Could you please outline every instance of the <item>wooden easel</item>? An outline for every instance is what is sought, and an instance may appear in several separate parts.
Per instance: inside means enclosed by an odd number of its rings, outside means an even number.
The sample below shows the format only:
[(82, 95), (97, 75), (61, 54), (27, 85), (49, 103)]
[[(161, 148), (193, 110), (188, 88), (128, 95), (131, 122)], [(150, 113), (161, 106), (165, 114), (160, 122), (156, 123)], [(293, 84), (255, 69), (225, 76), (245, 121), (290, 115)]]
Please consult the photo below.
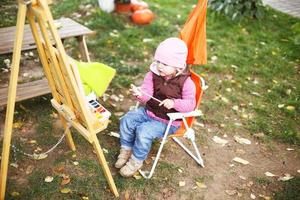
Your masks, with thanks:
[(71, 150), (75, 151), (75, 147), (70, 130), (67, 124), (72, 126), (86, 139), (92, 144), (97, 156), (100, 165), (101, 165), (111, 190), (117, 198), (119, 195), (96, 134), (106, 128), (108, 122), (100, 123), (89, 109), (85, 101), (82, 87), (76, 65), (72, 62), (66, 54), (53, 20), (48, 4), (51, 3), (51, 0), (18, 0), (18, 12), (14, 47), (8, 95), (8, 99), (4, 132), (0, 177), (0, 199), (4, 199), (5, 194), (8, 166), (12, 131), (12, 127), (15, 104), (17, 82), (18, 76), (23, 34), (26, 16), (26, 14), (34, 37), (41, 62), (53, 96), (51, 102), (53, 106), (58, 112), (66, 132), (67, 142)]

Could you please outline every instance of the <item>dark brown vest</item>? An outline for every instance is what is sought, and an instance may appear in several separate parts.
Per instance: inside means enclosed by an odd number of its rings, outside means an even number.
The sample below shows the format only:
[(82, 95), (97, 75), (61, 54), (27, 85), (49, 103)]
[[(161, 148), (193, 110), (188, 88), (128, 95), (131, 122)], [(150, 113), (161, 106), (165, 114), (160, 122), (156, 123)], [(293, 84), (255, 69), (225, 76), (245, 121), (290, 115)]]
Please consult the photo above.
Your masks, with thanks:
[[(167, 99), (181, 99), (182, 97), (182, 90), (185, 80), (191, 75), (188, 73), (182, 74), (168, 80), (166, 80), (162, 77), (152, 73), (153, 77), (153, 86), (154, 90), (153, 92), (153, 96), (161, 101)], [(151, 98), (146, 104), (146, 109), (152, 112), (157, 116), (164, 119), (169, 119), (169, 118), (166, 113), (179, 112), (174, 109), (175, 108), (169, 109), (168, 109), (162, 105), (163, 106), (159, 106), (159, 102)]]

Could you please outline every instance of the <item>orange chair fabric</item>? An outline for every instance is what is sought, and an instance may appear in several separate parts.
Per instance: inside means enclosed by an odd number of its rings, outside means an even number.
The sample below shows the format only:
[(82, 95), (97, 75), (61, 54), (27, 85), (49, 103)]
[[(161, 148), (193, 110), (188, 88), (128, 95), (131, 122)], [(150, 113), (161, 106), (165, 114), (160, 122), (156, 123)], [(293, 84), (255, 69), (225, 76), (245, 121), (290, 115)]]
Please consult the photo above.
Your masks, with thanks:
[(208, 64), (207, 63), (207, 59), (206, 38), (206, 16), (207, 4), (207, 0), (198, 0), (198, 3), (194, 9), (190, 14), (183, 28), (180, 32), (179, 34), (179, 38), (186, 42), (186, 43), (188, 47), (188, 53), (187, 64), (200, 65)]

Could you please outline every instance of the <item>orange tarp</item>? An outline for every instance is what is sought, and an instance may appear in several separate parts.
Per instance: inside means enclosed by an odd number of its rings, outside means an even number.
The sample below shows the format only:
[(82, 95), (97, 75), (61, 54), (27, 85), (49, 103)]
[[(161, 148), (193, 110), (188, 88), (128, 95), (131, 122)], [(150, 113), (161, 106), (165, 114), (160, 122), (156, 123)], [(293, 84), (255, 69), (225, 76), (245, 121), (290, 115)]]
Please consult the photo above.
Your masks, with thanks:
[(185, 41), (188, 47), (188, 53), (187, 64), (202, 65), (206, 64), (207, 62), (206, 38), (206, 18), (207, 0), (198, 0), (198, 3), (194, 9), (190, 14), (183, 28), (180, 32), (179, 37), (180, 38), (184, 41)]

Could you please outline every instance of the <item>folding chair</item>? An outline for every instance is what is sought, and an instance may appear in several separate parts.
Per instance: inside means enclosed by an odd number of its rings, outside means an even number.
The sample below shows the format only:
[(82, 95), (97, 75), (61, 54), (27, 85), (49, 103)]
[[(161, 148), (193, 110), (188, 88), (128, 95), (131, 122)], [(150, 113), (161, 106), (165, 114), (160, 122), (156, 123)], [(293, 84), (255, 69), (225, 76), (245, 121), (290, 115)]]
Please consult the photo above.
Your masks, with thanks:
[[(171, 138), (191, 156), (200, 166), (204, 167), (204, 163), (198, 148), (195, 142), (195, 131), (191, 128), (194, 121), (196, 117), (201, 115), (201, 111), (197, 110), (200, 104), (203, 92), (207, 87), (203, 78), (201, 77), (193, 71), (191, 71), (191, 78), (194, 83), (196, 87), (196, 96), (195, 94), (196, 101), (196, 105), (195, 110), (187, 113), (168, 113), (169, 120), (170, 119), (166, 129), (156, 156), (154, 162), (150, 171), (145, 171), (139, 170), (140, 173), (144, 178), (149, 179), (152, 177), (158, 161), (163, 147), (166, 142), (168, 138)], [(179, 119), (183, 119), (180, 128), (173, 134), (169, 135), (170, 128), (173, 121)], [(183, 137), (189, 139), (194, 147), (195, 153), (191, 151), (181, 142), (180, 137)]]

